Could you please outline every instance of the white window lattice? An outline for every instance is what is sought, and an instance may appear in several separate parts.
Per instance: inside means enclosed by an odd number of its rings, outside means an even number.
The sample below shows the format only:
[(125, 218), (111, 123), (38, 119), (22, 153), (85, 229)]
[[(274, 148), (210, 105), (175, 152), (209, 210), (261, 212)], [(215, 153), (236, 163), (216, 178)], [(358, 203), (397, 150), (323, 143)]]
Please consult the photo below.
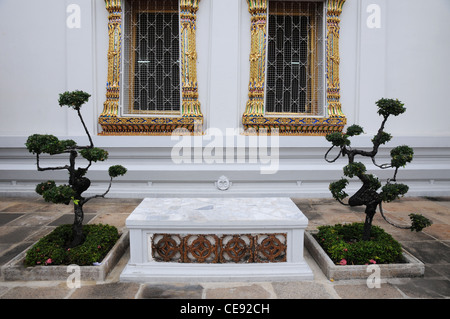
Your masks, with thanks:
[(124, 24), (124, 48), (122, 77), (123, 81), (123, 103), (125, 112), (136, 114), (179, 112), (181, 101), (180, 60), (180, 41), (178, 0), (127, 0), (123, 9)]
[(269, 1), (267, 43), (266, 94), (266, 101), (265, 108), (267, 113), (299, 113), (313, 115), (320, 115), (323, 111), (325, 87), (324, 80), (324, 39), (323, 25), (324, 7), (323, 2), (285, 1)]

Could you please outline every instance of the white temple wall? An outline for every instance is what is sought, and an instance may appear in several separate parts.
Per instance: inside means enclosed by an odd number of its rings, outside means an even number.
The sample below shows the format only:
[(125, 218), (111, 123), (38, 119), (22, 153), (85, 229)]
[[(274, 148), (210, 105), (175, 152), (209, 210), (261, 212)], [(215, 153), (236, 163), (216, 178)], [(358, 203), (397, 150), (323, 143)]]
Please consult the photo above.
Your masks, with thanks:
[[(50, 134), (87, 143), (82, 127), (73, 111), (58, 106), (58, 94), (68, 90), (81, 89), (93, 95), (82, 109), (84, 118), (93, 136), (95, 145), (107, 149), (111, 155), (107, 162), (93, 164), (88, 175), (93, 181), (92, 192), (103, 189), (108, 178), (106, 170), (112, 164), (122, 164), (130, 170), (113, 185), (111, 196), (169, 196), (178, 195), (233, 196), (237, 194), (250, 196), (283, 195), (302, 197), (329, 196), (328, 184), (342, 175), (343, 159), (334, 164), (327, 164), (323, 157), (329, 146), (324, 137), (302, 136), (280, 136), (273, 144), (279, 146), (278, 169), (272, 174), (261, 174), (261, 168), (268, 167), (268, 159), (252, 153), (253, 139), (239, 135), (231, 137), (226, 133), (240, 129), (248, 91), (250, 38), (250, 17), (245, 0), (201, 0), (197, 18), (197, 38), (199, 99), (205, 118), (204, 129), (207, 134), (202, 137), (191, 137), (189, 142), (192, 147), (192, 163), (177, 164), (172, 152), (181, 141), (169, 136), (100, 136), (97, 120), (103, 109), (106, 91), (108, 36), (107, 32), (108, 14), (102, 1), (78, 0), (3, 0), (0, 6), (0, 194), (13, 195), (33, 194), (36, 182), (52, 178), (64, 183), (65, 172), (37, 172), (34, 157), (26, 151), (24, 144), (28, 136), (35, 133)], [(346, 0), (341, 18), (340, 45), (340, 73), (342, 109), (349, 124), (355, 123), (364, 127), (366, 134), (354, 139), (354, 146), (368, 146), (380, 123), (375, 104), (380, 97), (397, 98), (405, 103), (407, 113), (389, 120), (387, 129), (395, 138), (380, 150), (380, 162), (388, 161), (390, 148), (406, 143), (414, 148), (416, 156), (412, 163), (399, 172), (399, 179), (411, 185), (410, 195), (450, 196), (450, 107), (447, 96), (450, 79), (450, 65), (448, 61), (450, 21), (450, 4), (448, 0)], [(208, 146), (225, 146), (222, 160), (208, 157)], [(222, 174), (233, 183), (227, 191), (219, 191), (214, 184)], [(378, 170), (367, 164), (378, 177), (388, 178), (392, 172)], [(46, 158), (48, 164), (65, 163), (64, 157)], [(78, 8), (80, 20), (75, 20)]]

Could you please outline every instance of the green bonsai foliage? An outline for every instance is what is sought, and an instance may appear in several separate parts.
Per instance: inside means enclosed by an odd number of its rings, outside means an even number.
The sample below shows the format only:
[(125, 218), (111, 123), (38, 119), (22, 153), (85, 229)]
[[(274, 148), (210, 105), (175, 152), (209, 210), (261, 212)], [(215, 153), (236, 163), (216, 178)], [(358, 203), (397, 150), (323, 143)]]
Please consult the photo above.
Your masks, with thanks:
[[(344, 190), (349, 183), (347, 178), (331, 183), (329, 188), (333, 197), (343, 205), (356, 206), (366, 206), (366, 217), (363, 234), (363, 239), (367, 241), (371, 236), (372, 221), (378, 206), (384, 219), (391, 224), (397, 227), (420, 231), (427, 226), (431, 225), (431, 221), (421, 215), (411, 214), (410, 217), (412, 222), (412, 226), (399, 226), (392, 223), (384, 216), (381, 206), (382, 202), (390, 202), (399, 198), (407, 193), (410, 188), (406, 185), (401, 183), (397, 183), (397, 173), (400, 167), (404, 167), (413, 160), (414, 153), (413, 149), (405, 145), (396, 147), (390, 151), (391, 158), (391, 162), (386, 164), (378, 165), (375, 160), (377, 154), (380, 146), (385, 144), (392, 139), (392, 135), (384, 131), (385, 125), (390, 116), (397, 116), (404, 113), (406, 110), (403, 103), (396, 99), (383, 99), (376, 102), (378, 109), (378, 113), (383, 119), (380, 128), (375, 136), (372, 140), (373, 146), (371, 150), (365, 150), (352, 148), (350, 138), (364, 133), (363, 128), (357, 125), (350, 125), (345, 133), (335, 132), (327, 135), (326, 138), (332, 145), (325, 155), (325, 160), (330, 163), (334, 162), (341, 156), (348, 158), (348, 164), (343, 168), (343, 172), (346, 177), (351, 178), (358, 177), (362, 183), (361, 188), (352, 196), (348, 199), (348, 204), (344, 203), (344, 199), (349, 196)], [(394, 168), (394, 173), (393, 178), (388, 180), (384, 186), (377, 177), (372, 174), (367, 173), (366, 167), (363, 163), (354, 161), (356, 156), (370, 157), (375, 166), (383, 169)], [(339, 148), (339, 154), (333, 159), (328, 159), (329, 154), (335, 147)]]
[(57, 227), (49, 234), (38, 241), (32, 248), (28, 250), (24, 261), (25, 266), (48, 265), (63, 265), (76, 264), (81, 266), (86, 265), (91, 265), (96, 262), (101, 262), (119, 238), (119, 234), (117, 228), (113, 226), (100, 224), (94, 224), (83, 227), (83, 234), (85, 241), (76, 247), (70, 248), (68, 246), (73, 240), (73, 229), (72, 225), (62, 225)]
[[(109, 168), (110, 183), (105, 193), (89, 197), (82, 196), (82, 193), (86, 191), (90, 186), (91, 182), (85, 175), (93, 162), (104, 161), (108, 158), (108, 152), (100, 148), (94, 147), (92, 139), (81, 115), (81, 108), (89, 99), (90, 95), (82, 91), (74, 91), (60, 94), (59, 101), (59, 106), (67, 106), (76, 110), (78, 116), (84, 128), (90, 143), (88, 146), (78, 146), (74, 140), (59, 140), (56, 136), (45, 134), (34, 134), (29, 136), (25, 145), (29, 152), (36, 155), (36, 162), (38, 171), (57, 170), (67, 170), (69, 174), (68, 185), (58, 185), (52, 180), (41, 183), (36, 186), (36, 192), (41, 195), (45, 201), (60, 204), (70, 204), (72, 201), (74, 205), (74, 213), (75, 217), (73, 227), (74, 237), (71, 246), (74, 247), (80, 244), (84, 241), (83, 228), (82, 224), (84, 216), (83, 209), (83, 205), (93, 198), (103, 197), (109, 192), (113, 178), (126, 174), (127, 169), (120, 165), (116, 165)], [(42, 168), (40, 165), (40, 158), (41, 154), (47, 154), (51, 155), (62, 154), (69, 154), (69, 164), (63, 166)], [(89, 163), (84, 167), (76, 167), (76, 160), (79, 154)]]
[(322, 226), (318, 227), (319, 232), (315, 235), (319, 244), (321, 245), (335, 264), (348, 265), (381, 264), (386, 264), (400, 262), (402, 257), (402, 249), (400, 243), (387, 233), (381, 227), (373, 226), (371, 234), (372, 239), (369, 241), (362, 240), (364, 225), (363, 223), (354, 223), (350, 224), (339, 224), (332, 226)]

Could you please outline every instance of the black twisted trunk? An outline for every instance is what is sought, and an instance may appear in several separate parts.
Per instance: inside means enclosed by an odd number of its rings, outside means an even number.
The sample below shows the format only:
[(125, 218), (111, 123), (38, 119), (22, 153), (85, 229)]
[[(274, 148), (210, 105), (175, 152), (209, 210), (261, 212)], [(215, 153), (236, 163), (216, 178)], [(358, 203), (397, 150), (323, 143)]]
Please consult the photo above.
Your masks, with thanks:
[(365, 211), (366, 216), (365, 221), (363, 233), (363, 240), (365, 241), (369, 241), (371, 237), (371, 231), (373, 218), (376, 212), (376, 210), (377, 204), (369, 204), (371, 205), (367, 205)]
[(78, 204), (74, 204), (74, 213), (73, 234), (73, 239), (71, 243), (70, 244), (71, 247), (75, 247), (79, 245), (84, 242), (83, 229), (83, 224), (84, 214), (82, 205)]
[(85, 239), (83, 235), (83, 222), (84, 216), (83, 207), (85, 200), (81, 194), (88, 189), (91, 183), (89, 179), (83, 176), (86, 173), (87, 169), (75, 169), (75, 159), (77, 156), (77, 151), (71, 151), (70, 161), (70, 165), (69, 174), (70, 174), (69, 183), (76, 194), (73, 199), (74, 203), (74, 212), (73, 235), (73, 239), (71, 243), (70, 242), (70, 247), (75, 247), (83, 243)]
[(349, 199), (349, 205), (353, 207), (356, 206), (366, 206), (365, 212), (366, 216), (364, 225), (363, 236), (363, 240), (368, 241), (370, 240), (371, 234), (372, 223), (376, 210), (377, 206), (381, 203), (381, 199), (378, 193), (369, 186), (369, 183), (364, 183), (362, 187)]

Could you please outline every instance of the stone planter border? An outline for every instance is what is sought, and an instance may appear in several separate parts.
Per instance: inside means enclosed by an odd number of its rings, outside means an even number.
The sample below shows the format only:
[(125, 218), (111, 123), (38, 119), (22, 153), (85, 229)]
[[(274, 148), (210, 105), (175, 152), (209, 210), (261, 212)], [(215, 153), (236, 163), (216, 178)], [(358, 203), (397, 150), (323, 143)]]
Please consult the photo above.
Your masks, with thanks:
[[(305, 246), (308, 250), (323, 272), (326, 277), (330, 280), (367, 279), (373, 272), (368, 269), (367, 265), (335, 265), (313, 236), (313, 234), (318, 232), (317, 230), (315, 231), (305, 231)], [(422, 262), (405, 250), (403, 248), (403, 253), (404, 263), (394, 264), (379, 264), (381, 278), (399, 278), (420, 277), (424, 275), (425, 266)]]
[[(23, 263), (27, 251), (35, 244), (33, 244), (6, 264), (1, 267), (1, 279), (4, 281), (47, 281), (56, 280), (54, 281), (66, 280), (74, 271), (68, 271), (68, 265), (50, 266), (45, 266), (25, 267)], [(80, 276), (80, 280), (89, 281), (104, 281), (109, 273), (115, 266), (129, 246), (129, 231), (125, 230), (116, 243), (98, 266), (81, 266)]]

